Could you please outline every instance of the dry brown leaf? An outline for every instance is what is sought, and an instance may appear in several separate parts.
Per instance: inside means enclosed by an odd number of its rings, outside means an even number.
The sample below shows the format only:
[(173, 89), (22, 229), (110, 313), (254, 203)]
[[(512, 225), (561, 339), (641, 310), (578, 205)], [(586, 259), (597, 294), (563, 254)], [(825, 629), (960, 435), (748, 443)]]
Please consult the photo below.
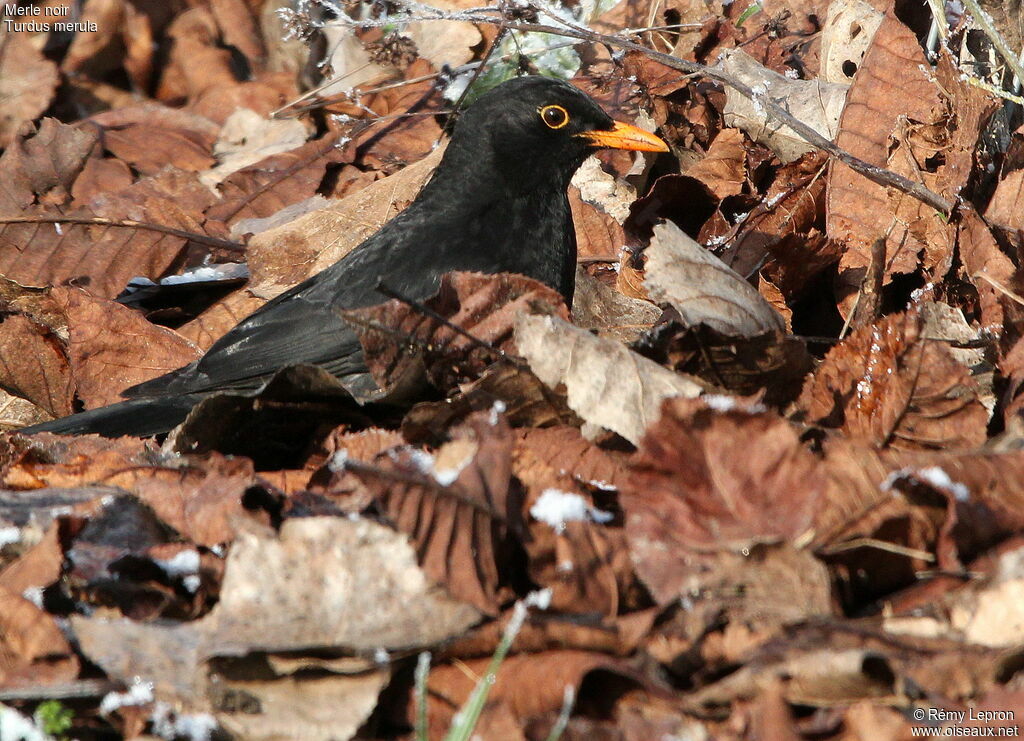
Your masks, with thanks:
[(43, 113), (50, 104), (59, 80), (57, 66), (43, 55), (28, 33), (6, 32), (0, 42), (0, 99), (4, 102), (0, 112), (0, 149), (6, 148), (14, 139), (22, 125)]
[(37, 687), (73, 681), (78, 674), (79, 662), (53, 617), (44, 612), (26, 599), (10, 591), (4, 587), (0, 587), (0, 685), (5, 689), (14, 689), (22, 686)]
[[(453, 601), (430, 583), (415, 564), (413, 551), (403, 536), (367, 520), (350, 521), (344, 518), (311, 517), (286, 520), (279, 535), (269, 532), (243, 532), (229, 552), (219, 604), (202, 620), (173, 625), (96, 618), (74, 618), (71, 625), (84, 653), (111, 677), (130, 685), (136, 676), (154, 683), (154, 696), (188, 712), (214, 712), (219, 722), (250, 738), (267, 739), (296, 734), (323, 741), (357, 729), (371, 712), (390, 672), (374, 671), (372, 657), (381, 651), (405, 651), (441, 642), (463, 632), (480, 617), (472, 608)], [(353, 666), (335, 666), (323, 656), (332, 650), (346, 656), (369, 657)], [(234, 702), (225, 704), (221, 698), (259, 697), (239, 720)], [(255, 676), (247, 669), (250, 654), (257, 654), (267, 670)], [(369, 674), (361, 679), (337, 675), (354, 671)]]
[(746, 156), (743, 133), (738, 129), (723, 129), (715, 138), (703, 159), (686, 169), (686, 175), (701, 180), (719, 199), (741, 193), (747, 178), (746, 167)]
[(654, 228), (654, 238), (646, 251), (647, 259), (645, 286), (655, 301), (669, 304), (678, 312), (685, 328), (703, 324), (725, 335), (750, 338), (772, 332), (783, 333), (786, 326), (782, 318), (760, 295), (754, 287), (669, 221)]
[[(533, 655), (523, 654), (507, 657), (499, 669), (488, 697), (494, 701), (506, 703), (520, 722), (560, 709), (565, 686), (578, 688), (587, 674), (599, 669), (630, 677), (631, 673), (621, 661), (603, 654), (578, 651), (556, 651)], [(432, 668), (427, 682), (430, 720), (432, 729), (448, 729), (454, 713), (468, 697), (477, 679), (486, 672), (488, 659), (478, 659), (459, 666), (440, 666)]]
[[(734, 50), (727, 53), (719, 63), (723, 72), (737, 79), (766, 97), (784, 106), (794, 117), (812, 128), (827, 139), (833, 139), (839, 127), (840, 115), (846, 102), (847, 86), (818, 80), (794, 80), (766, 68), (743, 50)], [(771, 148), (783, 163), (788, 163), (813, 150), (813, 146), (794, 131), (771, 116), (757, 98), (751, 99), (739, 94), (731, 88), (726, 88), (725, 124), (743, 130), (754, 140)]]
[(496, 415), (477, 413), (452, 432), (452, 440), (431, 456), (414, 449), (398, 449), (381, 456), (374, 466), (349, 465), (349, 469), (373, 492), (383, 512), (415, 542), (419, 559), (425, 572), (454, 596), (486, 614), (496, 614), (502, 593), (499, 569), (504, 539), (515, 524), (508, 519), (519, 509), (509, 498), (512, 462), (512, 436), (507, 424)]
[(584, 485), (606, 490), (617, 489), (627, 474), (624, 454), (601, 449), (594, 443), (584, 438), (577, 428), (566, 426), (554, 426), (543, 429), (527, 428), (516, 431), (517, 440), (516, 445), (517, 454), (521, 451), (527, 451), (559, 473), (568, 474)]
[(648, 301), (623, 295), (590, 275), (579, 265), (576, 272), (572, 311), (573, 323), (582, 329), (597, 330), (598, 336), (628, 343), (636, 340), (658, 320), (662, 313), (660, 308)]
[[(67, 200), (72, 184), (84, 167), (97, 142), (96, 135), (59, 122), (52, 118), (44, 118), (37, 130), (29, 129), (6, 148), (0, 158), (0, 214), (7, 216), (21, 216), (23, 210), (34, 204), (51, 203), (62, 204)], [(3, 255), (10, 251), (9, 246), (0, 252), (0, 273), (10, 278), (7, 264), (11, 259), (3, 260)]]
[[(354, 137), (349, 146), (359, 152), (359, 164), (393, 173), (396, 167), (418, 162), (429, 155), (441, 139), (442, 131), (433, 115), (402, 115), (409, 113), (433, 112), (442, 108), (442, 98), (432, 79), (420, 79), (434, 71), (430, 63), (423, 59), (417, 59), (404, 72), (406, 84), (382, 90), (363, 102), (374, 115), (385, 117)], [(346, 87), (352, 83), (345, 80)]]
[(0, 321), (0, 386), (40, 407), (53, 417), (59, 417), (72, 413), (75, 388), (75, 384), (71, 370), (65, 341), (49, 327), (22, 315), (11, 315)]
[(256, 483), (252, 462), (242, 457), (229, 458), (213, 453), (202, 459), (183, 459), (178, 466), (134, 466), (112, 471), (94, 481), (129, 491), (148, 504), (161, 519), (189, 540), (200, 545), (213, 546), (231, 541), (238, 529), (236, 521), (246, 516), (241, 496)]
[(1004, 327), (1004, 310), (1002, 301), (1008, 292), (1014, 292), (1016, 287), (1016, 269), (1010, 258), (1002, 252), (989, 227), (975, 211), (966, 208), (962, 211), (958, 244), (960, 257), (968, 277), (977, 290), (982, 329), (994, 335), (1000, 334)]
[(239, 169), (219, 184), (218, 189), (222, 195), (221, 201), (207, 211), (207, 217), (232, 225), (244, 218), (266, 218), (288, 206), (314, 196), (321, 184), (327, 167), (351, 160), (351, 146), (339, 151), (334, 136), (307, 143), (292, 149), (265, 157), (252, 164)]
[(254, 296), (245, 288), (242, 288), (215, 302), (194, 319), (178, 328), (178, 334), (191, 342), (202, 351), (206, 351), (223, 335), (250, 314), (263, 305), (265, 301)]
[(639, 575), (662, 604), (680, 596), (701, 580), (702, 563), (751, 548), (756, 544), (794, 540), (810, 529), (826, 479), (821, 465), (802, 447), (794, 429), (778, 416), (730, 401), (720, 413), (702, 400), (676, 400), (665, 401), (660, 421), (647, 434), (630, 466), (631, 474), (619, 488), (626, 519), (626, 528)]
[(529, 363), (532, 371), (548, 386), (553, 388), (565, 384), (569, 406), (586, 421), (613, 431), (635, 444), (639, 442), (644, 430), (659, 417), (662, 400), (671, 396), (696, 397), (704, 388), (692, 379), (676, 374), (633, 352), (618, 342), (599, 338), (556, 317), (521, 315), (516, 322), (515, 339), (519, 352)]
[(864, 0), (836, 0), (829, 3), (827, 13), (821, 33), (821, 63), (819, 76), (823, 81), (849, 84), (853, 79), (875, 35), (885, 16), (884, 12), (877, 9)]
[[(882, 23), (854, 81), (835, 143), (871, 164), (885, 166), (955, 201), (970, 177), (977, 137), (994, 106), (990, 95), (963, 82), (946, 55), (942, 55), (933, 76), (915, 35), (890, 12)], [(934, 281), (944, 276), (952, 264), (954, 234), (948, 221), (934, 209), (901, 192), (874, 184), (843, 165), (830, 170), (828, 183), (827, 236), (846, 244), (847, 250), (840, 263), (840, 299), (845, 314), (849, 311), (869, 261), (871, 244), (879, 237), (887, 236), (885, 282), (895, 273), (914, 273), (922, 264)]]
[(122, 400), (120, 392), (127, 388), (188, 364), (200, 356), (199, 349), (173, 331), (150, 323), (141, 314), (118, 303), (92, 297), (83, 291), (73, 288), (57, 287), (52, 295), (63, 307), (67, 317), (69, 336), (67, 350), (77, 395), (85, 404), (86, 408), (95, 408)]
[(955, 359), (945, 345), (922, 336), (923, 321), (918, 310), (912, 310), (891, 316), (856, 331), (832, 349), (805, 385), (799, 405), (811, 421), (829, 427), (841, 428), (850, 437), (867, 441), (876, 446), (902, 449), (973, 448), (985, 441), (989, 413), (980, 401), (978, 387), (966, 368)]
[(124, 437), (112, 440), (93, 435), (70, 437), (58, 436), (47, 433), (39, 433), (23, 439), (25, 444), (3, 470), (3, 484), (5, 488), (20, 490), (41, 489), (46, 487), (71, 488), (95, 483), (114, 472), (137, 467), (144, 464), (152, 453), (151, 447), (140, 439)]
[[(529, 573), (534, 582), (552, 591), (548, 609), (563, 613), (599, 613), (611, 618), (627, 610), (626, 597), (635, 579), (623, 529), (606, 525), (613, 515), (600, 509), (568, 472), (558, 470), (525, 446), (517, 445), (513, 467), (516, 477), (527, 489), (525, 508), (532, 514), (525, 546), (529, 560)], [(572, 501), (588, 516), (558, 518), (550, 507), (569, 508)]]

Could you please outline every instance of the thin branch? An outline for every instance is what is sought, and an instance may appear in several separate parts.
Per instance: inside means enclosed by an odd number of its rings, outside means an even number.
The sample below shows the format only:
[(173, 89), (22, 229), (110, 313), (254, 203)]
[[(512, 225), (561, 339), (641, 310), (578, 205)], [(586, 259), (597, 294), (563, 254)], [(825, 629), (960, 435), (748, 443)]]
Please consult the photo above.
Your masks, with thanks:
[(761, 104), (774, 118), (788, 126), (802, 138), (873, 182), (886, 187), (893, 187), (946, 214), (950, 213), (954, 204), (926, 187), (899, 174), (864, 161), (839, 147), (810, 126), (796, 118), (764, 93), (757, 93), (751, 88), (720, 69), (686, 61), (651, 49), (619, 36), (603, 34), (579, 27), (567, 28), (543, 24), (512, 21), (483, 15), (475, 21), (507, 26), (511, 30), (547, 33), (603, 44), (641, 53), (671, 68), (686, 74), (701, 75), (732, 88), (744, 96)]
[(204, 234), (186, 231), (153, 223), (130, 220), (120, 220), (98, 217), (64, 216), (35, 216), (0, 216), (0, 224), (68, 224), (92, 226), (105, 226), (121, 228), (129, 228), (160, 233), (223, 249), (240, 252), (245, 251), (245, 246), (241, 243), (209, 236)]
[(980, 6), (976, 0), (964, 0), (964, 5), (989, 39), (1005, 62), (1011, 69), (1018, 80), (1024, 80), (1024, 68), (1017, 53), (1012, 50), (995, 27), (991, 18)]

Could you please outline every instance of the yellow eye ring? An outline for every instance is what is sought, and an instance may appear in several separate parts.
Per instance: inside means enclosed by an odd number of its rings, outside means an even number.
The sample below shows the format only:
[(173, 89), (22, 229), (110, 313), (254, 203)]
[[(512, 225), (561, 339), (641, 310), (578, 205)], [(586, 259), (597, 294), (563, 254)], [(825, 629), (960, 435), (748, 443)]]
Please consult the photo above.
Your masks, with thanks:
[(563, 107), (559, 105), (547, 105), (538, 109), (538, 114), (545, 125), (554, 130), (558, 130), (568, 125), (570, 118), (568, 111)]

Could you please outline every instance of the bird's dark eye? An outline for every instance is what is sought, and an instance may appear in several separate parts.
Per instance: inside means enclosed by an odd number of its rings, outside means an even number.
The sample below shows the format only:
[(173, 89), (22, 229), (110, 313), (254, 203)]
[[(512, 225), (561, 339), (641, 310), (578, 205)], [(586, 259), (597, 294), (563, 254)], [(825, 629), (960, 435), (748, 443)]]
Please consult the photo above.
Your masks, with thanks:
[(548, 105), (539, 109), (539, 114), (542, 120), (549, 128), (557, 130), (562, 128), (568, 124), (570, 119), (569, 114), (565, 108), (559, 105)]

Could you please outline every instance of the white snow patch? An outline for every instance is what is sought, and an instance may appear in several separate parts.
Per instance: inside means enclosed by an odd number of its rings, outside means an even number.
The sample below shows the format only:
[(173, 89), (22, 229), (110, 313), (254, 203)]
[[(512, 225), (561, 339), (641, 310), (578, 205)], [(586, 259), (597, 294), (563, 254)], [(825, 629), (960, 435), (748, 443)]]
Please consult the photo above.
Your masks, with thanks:
[(177, 275), (166, 276), (160, 280), (160, 285), (171, 285), (195, 282), (230, 280), (233, 279), (243, 279), (249, 277), (249, 269), (245, 263), (224, 263), (194, 268)]
[(568, 522), (589, 520), (598, 523), (605, 523), (611, 521), (614, 517), (613, 513), (606, 512), (593, 507), (582, 496), (552, 488), (548, 488), (543, 491), (537, 501), (531, 506), (530, 511), (531, 516), (538, 521), (546, 523), (558, 532), (563, 532)]
[(0, 527), (0, 548), (5, 546), (19, 543), (21, 540), (21, 532), (20, 528), (12, 526), (7, 527)]
[(739, 400), (735, 397), (721, 394), (706, 394), (700, 397), (703, 402), (710, 408), (716, 411), (721, 412), (737, 411), (752, 414), (756, 414), (766, 412), (767, 408), (763, 405), (758, 403), (750, 404), (741, 404)]
[(135, 677), (131, 685), (126, 692), (110, 692), (102, 698), (99, 710), (102, 715), (108, 715), (125, 706), (140, 706), (150, 704), (153, 700), (153, 683), (142, 681), (139, 677)]
[[(245, 263), (225, 263), (193, 268), (180, 274), (167, 276), (159, 280), (159, 285), (172, 285), (199, 282), (232, 280), (248, 278), (250, 273), (248, 267)], [(128, 281), (125, 290), (130, 293), (143, 287), (150, 287), (158, 284), (145, 276), (136, 276)]]
[(527, 607), (533, 607), (544, 611), (550, 607), (552, 596), (552, 590), (548, 588), (531, 592), (525, 597), (523, 601)]
[(164, 739), (175, 739), (182, 736), (190, 741), (209, 741), (213, 731), (219, 726), (213, 716), (208, 714), (177, 714), (166, 702), (156, 702), (151, 716), (152, 732)]
[(953, 481), (943, 469), (937, 466), (933, 466), (925, 468), (917, 469), (910, 467), (902, 468), (889, 474), (879, 487), (882, 492), (892, 491), (897, 481), (906, 478), (914, 478), (936, 489), (951, 494), (957, 501), (966, 502), (969, 498), (970, 492), (967, 486), (962, 483)]
[(338, 473), (344, 471), (346, 467), (348, 459), (348, 451), (345, 449), (340, 449), (333, 454), (327, 463), (327, 469), (333, 473)]
[(14, 741), (52, 741), (52, 737), (48, 735), (35, 725), (33, 720), (21, 714), (12, 708), (0, 704), (0, 739)]
[(195, 549), (190, 549), (179, 552), (169, 559), (155, 559), (155, 562), (171, 577), (183, 576), (197, 573), (200, 565), (200, 554)]

